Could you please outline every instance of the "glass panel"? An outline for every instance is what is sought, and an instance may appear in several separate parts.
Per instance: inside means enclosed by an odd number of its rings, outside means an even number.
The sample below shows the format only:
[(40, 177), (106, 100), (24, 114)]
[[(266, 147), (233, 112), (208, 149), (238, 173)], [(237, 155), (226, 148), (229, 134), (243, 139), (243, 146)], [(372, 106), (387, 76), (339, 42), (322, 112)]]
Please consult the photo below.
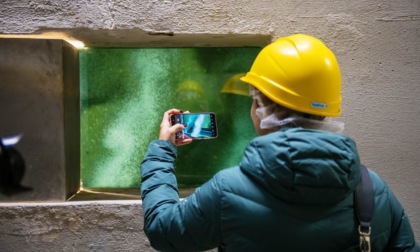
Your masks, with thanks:
[(115, 49), (93, 48), (80, 51), (81, 97), (81, 176), (84, 188), (121, 188), (138, 187), (140, 183), (139, 164), (143, 159), (150, 141), (157, 138), (163, 112), (171, 108), (177, 108), (194, 112), (216, 112), (219, 134), (215, 140), (198, 140), (189, 145), (178, 148), (178, 158), (176, 164), (176, 173), (180, 187), (193, 187), (201, 184), (211, 177), (219, 170), (236, 165), (240, 160), (244, 147), (255, 134), (249, 114), (252, 101), (250, 97), (234, 94), (243, 91), (247, 92), (247, 86), (238, 80), (239, 74), (248, 71), (261, 48), (138, 48), (134, 49), (122, 48)]

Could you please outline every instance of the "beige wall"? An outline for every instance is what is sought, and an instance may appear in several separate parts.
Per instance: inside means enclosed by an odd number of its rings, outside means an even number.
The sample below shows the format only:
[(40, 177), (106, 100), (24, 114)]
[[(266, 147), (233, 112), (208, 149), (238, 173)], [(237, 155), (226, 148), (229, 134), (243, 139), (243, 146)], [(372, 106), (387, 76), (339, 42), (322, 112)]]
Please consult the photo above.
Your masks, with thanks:
[(420, 20), (420, 1), (416, 0), (358, 0), (354, 1), (318, 0), (289, 1), (267, 0), (254, 1), (212, 0), (146, 1), (124, 0), (105, 1), (97, 0), (52, 0), (28, 1), (3, 0), (0, 6), (0, 35), (23, 34), (37, 34), (54, 31), (82, 41), (89, 46), (106, 46), (235, 45), (262, 45), (275, 38), (297, 32), (312, 34), (325, 41), (335, 53), (341, 65), (343, 80), (343, 111), (341, 120), (346, 123), (346, 132), (357, 141), (363, 163), (377, 172), (386, 179), (404, 206), (414, 228), (417, 240), (420, 241), (420, 173), (419, 169), (420, 157)]

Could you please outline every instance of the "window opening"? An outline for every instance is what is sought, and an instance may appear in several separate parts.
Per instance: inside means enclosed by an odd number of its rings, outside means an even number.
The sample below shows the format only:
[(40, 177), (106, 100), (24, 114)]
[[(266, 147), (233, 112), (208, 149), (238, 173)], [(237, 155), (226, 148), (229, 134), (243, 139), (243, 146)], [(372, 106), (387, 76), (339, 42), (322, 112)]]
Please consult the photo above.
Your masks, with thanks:
[(219, 134), (218, 139), (194, 141), (191, 145), (179, 147), (176, 165), (176, 174), (180, 188), (189, 188), (198, 186), (210, 178), (218, 171), (238, 164), (246, 145), (255, 135), (249, 112), (252, 101), (250, 97), (243, 95), (247, 93), (247, 86), (238, 80), (241, 75), (248, 71), (261, 48), (251, 47), (238, 48), (234, 47), (216, 48), (88, 48), (80, 51), (81, 133), (81, 178), (84, 188), (138, 188), (140, 181), (139, 165), (143, 159), (150, 141), (158, 138), (159, 126), (164, 111), (174, 108), (196, 112), (216, 112)]

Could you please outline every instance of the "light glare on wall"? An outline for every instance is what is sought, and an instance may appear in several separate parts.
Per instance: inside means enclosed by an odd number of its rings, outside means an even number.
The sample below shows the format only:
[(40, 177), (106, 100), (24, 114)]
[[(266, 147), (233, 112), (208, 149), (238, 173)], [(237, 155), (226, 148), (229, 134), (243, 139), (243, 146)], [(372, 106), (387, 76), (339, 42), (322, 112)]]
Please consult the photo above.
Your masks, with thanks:
[(46, 33), (36, 34), (0, 34), (0, 38), (15, 38), (42, 39), (60, 39), (66, 41), (77, 49), (83, 49), (86, 45), (81, 41), (71, 37), (66, 34), (62, 33), (52, 32), (44, 32)]

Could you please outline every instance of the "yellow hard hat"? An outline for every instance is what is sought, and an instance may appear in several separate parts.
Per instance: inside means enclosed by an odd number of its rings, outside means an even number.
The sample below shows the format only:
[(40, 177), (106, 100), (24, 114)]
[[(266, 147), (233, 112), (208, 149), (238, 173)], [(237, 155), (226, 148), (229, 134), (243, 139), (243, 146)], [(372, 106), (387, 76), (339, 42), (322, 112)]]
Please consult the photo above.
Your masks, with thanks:
[(249, 72), (241, 80), (252, 85), (273, 101), (290, 109), (315, 115), (326, 116), (339, 116), (341, 108), (341, 76), (339, 66), (334, 54), (323, 42), (318, 39), (308, 35), (300, 34), (296, 34), (286, 37), (280, 38), (274, 42), (262, 49), (255, 60)]
[(244, 75), (245, 77), (245, 73), (239, 73), (230, 77), (224, 84), (220, 92), (224, 93), (237, 94), (237, 95), (250, 96), (249, 93), (249, 84), (245, 83), (240, 80)]
[(190, 91), (195, 92), (202, 95), (204, 92), (202, 85), (195, 81), (193, 80), (187, 79), (180, 83), (177, 89), (177, 92), (181, 92)]

